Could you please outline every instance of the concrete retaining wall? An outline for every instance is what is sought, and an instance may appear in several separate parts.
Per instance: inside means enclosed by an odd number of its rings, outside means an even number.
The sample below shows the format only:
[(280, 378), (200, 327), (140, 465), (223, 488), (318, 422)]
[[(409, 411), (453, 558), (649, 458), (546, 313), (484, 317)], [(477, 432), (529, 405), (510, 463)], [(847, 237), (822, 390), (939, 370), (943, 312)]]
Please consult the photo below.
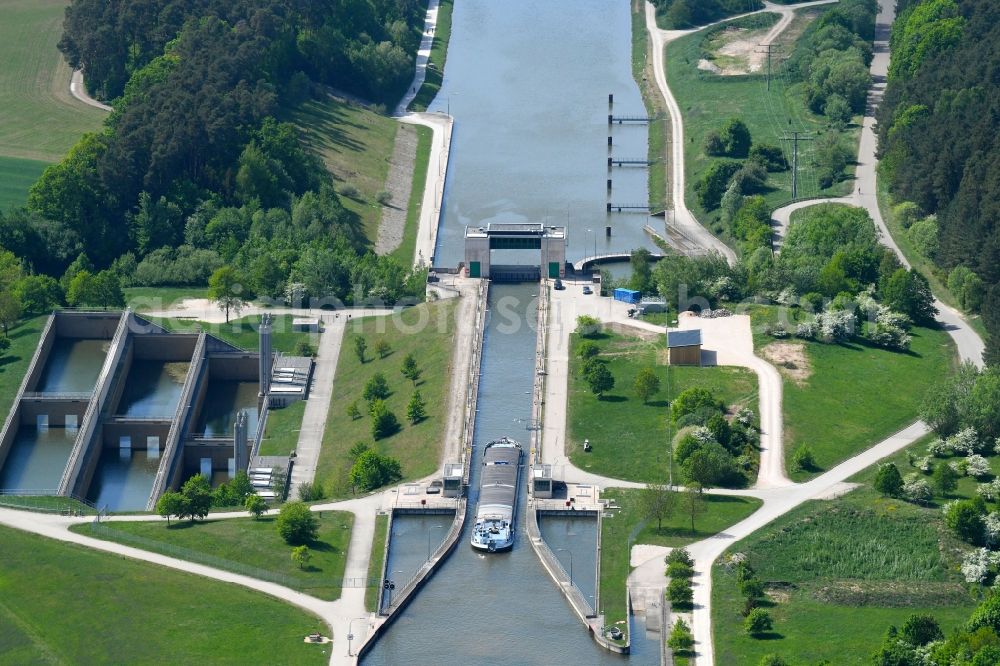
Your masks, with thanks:
[(98, 458), (100, 447), (91, 444), (99, 438), (103, 411), (106, 405), (111, 387), (115, 379), (128, 366), (122, 362), (130, 336), (131, 311), (127, 310), (119, 314), (119, 322), (93, 392), (92, 397), (81, 423), (80, 430), (60, 483), (58, 493), (62, 495), (71, 495), (84, 496)]

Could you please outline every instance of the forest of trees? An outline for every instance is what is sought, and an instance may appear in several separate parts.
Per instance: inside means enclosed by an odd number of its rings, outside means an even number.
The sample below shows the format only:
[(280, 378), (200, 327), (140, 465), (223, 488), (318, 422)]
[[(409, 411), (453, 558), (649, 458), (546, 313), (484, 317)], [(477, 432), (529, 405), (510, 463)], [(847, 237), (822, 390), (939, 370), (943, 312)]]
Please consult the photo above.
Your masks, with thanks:
[(669, 29), (683, 29), (707, 24), (727, 17), (761, 9), (764, 5), (761, 0), (653, 0), (658, 16), (662, 17), (662, 24)]
[(300, 142), (296, 128), (278, 119), (323, 85), (335, 85), (377, 101), (396, 100), (411, 79), (425, 7), (417, 0), (360, 0), (347, 3), (310, 3), (293, 0), (147, 0), (129, 3), (76, 0), (68, 7), (60, 48), (73, 66), (85, 68), (88, 87), (115, 107), (101, 132), (84, 135), (61, 162), (46, 169), (29, 193), (27, 206), (0, 216), (0, 247), (20, 258), (22, 278), (41, 275), (63, 277), (51, 292), (61, 301), (78, 271), (118, 279), (122, 285), (204, 285), (213, 271), (226, 264), (236, 270), (244, 295), (309, 297), (354, 302), (362, 300), (394, 302), (405, 295), (422, 293), (421, 277), (393, 259), (374, 256), (366, 246), (357, 216), (344, 208), (320, 159)]
[(891, 38), (891, 66), (886, 94), (878, 113), (880, 176), (887, 182), (898, 207), (917, 222), (914, 245), (935, 262), (959, 304), (973, 311), (980, 307), (987, 332), (987, 362), (994, 364), (1000, 360), (1000, 148), (1000, 94), (996, 72), (1000, 66), (1000, 5), (993, 0), (900, 0)]

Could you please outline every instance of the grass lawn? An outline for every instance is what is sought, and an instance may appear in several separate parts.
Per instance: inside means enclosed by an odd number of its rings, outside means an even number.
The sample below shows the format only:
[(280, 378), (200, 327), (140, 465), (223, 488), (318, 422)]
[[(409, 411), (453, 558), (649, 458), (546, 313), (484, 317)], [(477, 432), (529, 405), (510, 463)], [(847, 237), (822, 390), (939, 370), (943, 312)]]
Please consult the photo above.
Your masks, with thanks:
[(407, 216), (403, 236), (400, 246), (391, 253), (403, 266), (411, 266), (415, 261), (414, 255), (424, 192), (429, 165), (429, 159), (433, 133), (431, 129), (420, 125), (416, 125), (417, 143), (414, 166), (412, 187), (407, 210)]
[[(893, 200), (891, 196), (886, 190), (884, 180), (878, 180), (878, 204), (883, 219), (894, 241), (911, 265), (926, 277), (934, 294), (943, 302), (961, 311), (957, 300), (947, 287), (947, 271), (939, 267), (931, 260), (921, 254), (914, 248), (901, 224), (893, 212)], [(985, 340), (988, 335), (980, 315), (966, 313), (965, 317), (973, 329)]]
[[(717, 662), (756, 664), (764, 654), (776, 653), (789, 663), (816, 663), (824, 658), (835, 664), (867, 664), (890, 624), (900, 625), (911, 613), (929, 613), (937, 618), (946, 634), (965, 621), (974, 602), (957, 571), (956, 539), (944, 528), (940, 510), (880, 497), (867, 486), (836, 500), (808, 502), (734, 546), (728, 551), (745, 553), (768, 590), (767, 608), (775, 622), (774, 631), (762, 639), (753, 639), (743, 634), (742, 599), (738, 591), (735, 574), (720, 561), (713, 569), (713, 629)], [(872, 478), (873, 468), (860, 477)]]
[(669, 130), (664, 99), (657, 88), (648, 43), (648, 34), (645, 24), (645, 4), (641, 2), (632, 2), (632, 74), (639, 87), (647, 113), (651, 116), (662, 116), (665, 120), (648, 124), (648, 159), (657, 161), (648, 167), (648, 198), (651, 209), (657, 211), (666, 209), (668, 197), (666, 171), (669, 156), (666, 141)]
[[(805, 351), (812, 373), (802, 386), (785, 377), (783, 384), (783, 397), (785, 456), (791, 478), (801, 482), (866, 449), (916, 420), (920, 405), (927, 391), (933, 384), (953, 371), (956, 362), (953, 344), (946, 331), (916, 327), (911, 330), (912, 340), (910, 353), (899, 353), (855, 342), (834, 345), (817, 342), (805, 342)], [(819, 470), (807, 473), (791, 471), (791, 460), (795, 450), (805, 444), (811, 448)]]
[[(450, 386), (456, 303), (453, 299), (426, 303), (406, 309), (391, 317), (371, 317), (354, 319), (347, 329), (342, 345), (316, 477), (330, 497), (343, 497), (351, 495), (349, 473), (352, 463), (347, 453), (356, 442), (363, 441), (383, 455), (393, 456), (400, 462), (404, 479), (420, 478), (433, 472), (440, 464), (448, 393)], [(388, 438), (373, 443), (366, 404), (362, 397), (364, 385), (375, 372), (383, 372), (392, 393), (385, 402), (400, 422), (401, 430)], [(414, 385), (400, 374), (401, 361), (412, 352), (422, 373), (417, 386), (426, 404), (427, 419), (412, 426), (406, 419), (406, 406), (414, 391)], [(360, 336), (365, 338), (369, 349), (365, 364), (360, 363), (354, 351), (354, 339)], [(378, 339), (386, 340), (392, 352), (382, 360), (372, 351)], [(364, 416), (353, 421), (347, 414), (347, 408), (356, 400)]]
[(0, 574), (0, 664), (55, 663), (159, 664), (169, 655), (170, 663), (267, 664), (326, 664), (329, 658), (322, 647), (303, 643), (304, 636), (315, 631), (325, 633), (329, 631), (318, 618), (268, 596), (220, 582), (0, 527), (0, 540), (3, 544), (4, 567)]
[(442, 0), (439, 4), (436, 26), (424, 82), (408, 109), (412, 111), (425, 111), (437, 94), (442, 84), (452, 23), (453, 0)]
[[(388, 534), (389, 514), (378, 514), (376, 518), (375, 532), (373, 537), (372, 546), (368, 570), (368, 581), (380, 581), (385, 557), (385, 546)], [(377, 610), (378, 599), (381, 585), (370, 585), (366, 588), (365, 597), (365, 609), (371, 613)]]
[[(695, 215), (717, 233), (723, 233), (717, 211), (706, 212), (698, 205), (694, 190), (695, 183), (714, 158), (705, 155), (702, 149), (707, 133), (720, 128), (729, 118), (740, 117), (749, 127), (754, 142), (781, 146), (791, 162), (791, 145), (781, 139), (791, 130), (810, 132), (815, 136), (827, 130), (825, 118), (811, 113), (805, 105), (799, 84), (793, 83), (780, 66), (773, 74), (769, 91), (764, 74), (723, 76), (698, 69), (697, 65), (703, 54), (706, 31), (701, 31), (670, 43), (666, 50), (666, 77), (682, 111), (685, 133), (685, 147), (686, 203)], [(836, 183), (828, 189), (821, 189), (811, 162), (815, 141), (804, 141), (799, 144), (799, 171), (798, 198), (847, 195), (851, 188), (851, 180)], [(772, 208), (791, 200), (791, 171), (769, 174), (768, 185), (770, 190), (763, 195)], [(853, 146), (857, 145), (860, 127), (853, 123), (845, 133)], [(848, 165), (843, 177), (849, 178), (855, 167)], [(790, 54), (795, 46), (787, 43), (783, 52)]]
[(296, 448), (306, 403), (305, 401), (300, 400), (282, 408), (269, 408), (266, 427), (260, 450), (260, 456), (282, 456), (287, 455)]
[[(62, 0), (0, 0), (0, 11), (5, 19), (0, 24), (0, 62), (5, 63), (0, 75), (0, 106), (4, 111), (0, 116), (0, 156), (52, 163), (60, 160), (85, 132), (97, 131), (108, 113), (84, 104), (72, 98), (69, 91), (71, 71), (56, 46), (61, 36), (66, 2)], [(15, 187), (7, 181), (11, 163), (0, 164), (0, 180), (6, 187)], [(22, 182), (27, 176), (27, 165), (22, 164), (18, 169)]]
[[(258, 328), (261, 315), (250, 315), (238, 319), (234, 318), (228, 323), (208, 323), (195, 320), (183, 320), (155, 317), (145, 317), (150, 321), (165, 327), (172, 332), (182, 333), (202, 330), (212, 335), (246, 350), (257, 350), (259, 345)], [(272, 315), (272, 346), (274, 350), (286, 353), (293, 353), (300, 340), (316, 345), (315, 334), (292, 331), (293, 315)]]
[(123, 289), (127, 305), (139, 312), (172, 308), (180, 301), (190, 298), (195, 299), (207, 298), (207, 287), (203, 286), (199, 287), (130, 287)]
[(368, 109), (329, 96), (324, 99), (307, 101), (294, 112), (290, 120), (299, 128), (302, 140), (320, 156), (334, 179), (338, 192), (350, 184), (358, 193), (356, 197), (341, 196), (341, 201), (345, 208), (358, 216), (359, 223), (365, 237), (373, 244), (377, 238), (378, 228), (381, 218), (381, 207), (376, 200), (377, 193), (384, 190), (398, 127), (397, 121)]
[(28, 191), (47, 166), (48, 162), (20, 158), (0, 156), (0, 212), (12, 208), (22, 206), (26, 203)]
[(58, 513), (73, 512), (79, 515), (93, 515), (98, 512), (92, 507), (74, 498), (54, 495), (0, 495), (0, 505), (15, 508), (48, 513)]
[(13, 403), (14, 398), (30, 363), (46, 321), (47, 315), (24, 320), (9, 329), (9, 337), (11, 341), (11, 347), (5, 351), (0, 352), (0, 419), (5, 419)]
[[(75, 526), (73, 531), (147, 550), (151, 550), (256, 577), (266, 576), (280, 583), (324, 600), (334, 600), (340, 597), (347, 552), (354, 515), (348, 512), (325, 511), (317, 515), (320, 525), (318, 539), (307, 544), (312, 555), (309, 565), (303, 570), (290, 558), (291, 547), (282, 540), (275, 526), (276, 514), (263, 516), (260, 520), (249, 518), (197, 521), (121, 522), (106, 523), (93, 532), (90, 524)], [(246, 568), (261, 570), (260, 575)]]
[[(592, 394), (580, 371), (583, 363), (575, 354), (571, 354), (569, 370), (568, 423), (569, 456), (574, 464), (589, 471), (619, 479), (642, 482), (665, 481), (667, 476), (668, 456), (667, 403), (683, 390), (694, 387), (707, 388), (728, 406), (748, 406), (757, 412), (757, 376), (743, 368), (721, 367), (706, 368), (665, 366), (665, 339), (651, 342), (606, 331), (595, 341), (601, 349), (600, 358), (608, 360), (608, 367), (615, 379), (615, 388), (601, 400)], [(637, 373), (646, 367), (655, 369), (661, 380), (661, 391), (646, 405), (634, 395), (633, 386)], [(571, 336), (570, 349), (574, 351), (581, 339), (576, 332)], [(584, 438), (591, 440), (592, 450), (584, 453), (582, 445)]]
[(661, 530), (644, 518), (638, 506), (639, 496), (642, 491), (629, 489), (610, 489), (602, 492), (602, 498), (614, 499), (621, 508), (613, 517), (602, 519), (600, 599), (609, 624), (625, 618), (625, 590), (627, 577), (630, 572), (629, 553), (631, 544), (648, 544), (678, 547), (706, 538), (744, 519), (760, 507), (761, 501), (755, 498), (705, 494), (707, 511), (696, 519), (696, 532), (690, 532), (690, 522), (679, 510), (665, 522)]

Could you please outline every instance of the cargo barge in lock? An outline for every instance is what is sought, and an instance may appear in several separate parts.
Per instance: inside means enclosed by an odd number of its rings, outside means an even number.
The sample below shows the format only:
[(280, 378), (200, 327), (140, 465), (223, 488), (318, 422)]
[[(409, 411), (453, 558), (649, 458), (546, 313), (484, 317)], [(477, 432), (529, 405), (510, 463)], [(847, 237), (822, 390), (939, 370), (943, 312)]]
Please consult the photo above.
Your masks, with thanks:
[(513, 439), (504, 437), (488, 443), (484, 449), (482, 470), (480, 482), (480, 492), (475, 525), (471, 541), (473, 548), (490, 552), (508, 550), (513, 546), (514, 534), (513, 522), (517, 499), (521, 452), (521, 445)]

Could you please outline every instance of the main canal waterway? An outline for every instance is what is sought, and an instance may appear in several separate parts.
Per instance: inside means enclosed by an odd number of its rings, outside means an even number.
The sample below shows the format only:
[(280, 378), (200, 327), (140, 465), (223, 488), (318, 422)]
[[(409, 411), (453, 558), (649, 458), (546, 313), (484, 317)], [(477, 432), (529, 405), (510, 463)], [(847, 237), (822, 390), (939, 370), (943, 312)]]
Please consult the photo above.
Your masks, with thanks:
[[(656, 249), (642, 229), (648, 218), (640, 214), (606, 214), (606, 179), (614, 180), (610, 199), (616, 203), (647, 203), (647, 171), (642, 168), (607, 168), (607, 136), (612, 134), (614, 157), (646, 157), (649, 133), (644, 125), (607, 125), (608, 93), (615, 94), (615, 115), (645, 115), (641, 95), (631, 73), (631, 23), (629, 3), (625, 0), (506, 1), (466, 0), (456, 3), (443, 87), (430, 107), (431, 111), (449, 111), (455, 119), (447, 184), (434, 264), (453, 267), (463, 260), (464, 226), (498, 222), (540, 222), (568, 226), (567, 258), (572, 261), (586, 255), (644, 247)], [(502, 255), (493, 258), (494, 263), (518, 263)], [(612, 226), (612, 237), (605, 237), (605, 226)]]
[[(498, 222), (538, 222), (568, 226), (568, 260), (591, 254), (652, 246), (643, 229), (645, 215), (606, 214), (606, 178), (613, 178), (612, 201), (646, 203), (646, 170), (607, 169), (608, 93), (615, 93), (615, 114), (644, 114), (639, 92), (631, 76), (631, 21), (628, 1), (584, 0), (550, 2), (466, 0), (455, 4), (445, 82), (431, 109), (450, 112), (456, 119), (435, 265), (456, 266), (463, 258), (464, 226)], [(469, 543), (477, 502), (482, 450), (487, 442), (507, 434), (521, 441), (527, 455), (535, 358), (537, 284), (492, 285), (483, 348), (469, 492), (469, 516), (457, 547), (363, 660), (367, 664), (435, 663), (445, 658), (460, 663), (522, 664), (546, 663), (659, 664), (658, 649), (635, 631), (633, 655), (629, 658), (602, 649), (588, 633), (541, 564), (525, 535), (525, 482), (521, 479), (515, 544), (511, 552), (488, 555), (473, 551)], [(552, 519), (542, 525), (562, 561), (571, 556), (580, 567), (579, 585), (587, 597), (596, 593), (596, 521)], [(394, 539), (386, 569), (399, 587), (441, 538), (416, 531), (406, 522)], [(645, 126), (613, 126), (615, 157), (644, 157), (648, 151)], [(494, 264), (538, 263), (538, 256), (524, 251), (493, 257)], [(610, 240), (603, 232), (611, 224)]]

